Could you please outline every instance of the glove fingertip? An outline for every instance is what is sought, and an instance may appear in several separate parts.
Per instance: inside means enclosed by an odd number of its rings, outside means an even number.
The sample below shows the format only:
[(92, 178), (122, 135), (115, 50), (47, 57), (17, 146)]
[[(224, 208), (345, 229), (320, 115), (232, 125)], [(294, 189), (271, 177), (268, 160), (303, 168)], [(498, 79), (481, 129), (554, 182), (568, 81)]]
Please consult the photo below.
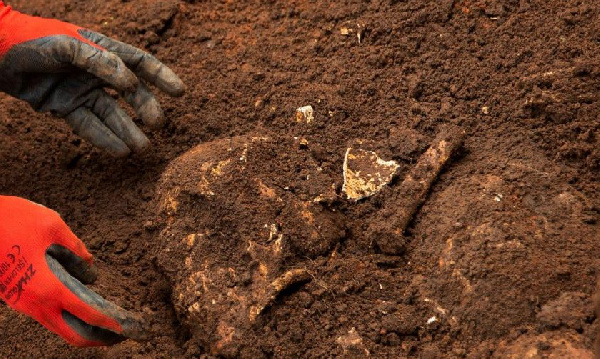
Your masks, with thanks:
[(148, 101), (141, 106), (136, 110), (137, 114), (142, 120), (146, 125), (153, 129), (158, 129), (163, 127), (165, 123), (165, 117), (161, 107), (156, 101)]
[(114, 345), (127, 339), (126, 337), (112, 331), (100, 327), (92, 326), (66, 310), (62, 310), (62, 317), (65, 322), (76, 334), (78, 338), (74, 341), (74, 345), (82, 347)]
[(123, 144), (124, 145), (119, 144), (117, 148), (110, 148), (106, 150), (110, 155), (116, 158), (124, 158), (128, 157), (131, 153), (131, 150)]
[[(59, 244), (53, 244), (46, 250), (46, 255), (57, 261), (71, 275), (86, 284), (91, 284), (95, 282), (98, 275), (97, 268), (93, 263), (92, 255), (85, 248), (74, 248), (68, 245), (64, 246)], [(51, 260), (47, 257), (47, 261)]]
[(162, 81), (159, 87), (163, 90), (169, 95), (173, 97), (182, 97), (187, 90), (187, 87), (183, 81), (169, 68), (163, 65), (161, 73), (162, 71), (163, 73), (161, 77)]
[(113, 57), (116, 64), (114, 70), (113, 74), (108, 74), (108, 81), (119, 90), (122, 90), (130, 92), (134, 92), (137, 88), (139, 84), (139, 80), (137, 76), (129, 69), (119, 57), (105, 50), (104, 55)]
[(183, 81), (178, 78), (177, 77), (177, 81), (174, 81), (173, 89), (172, 90), (169, 94), (173, 97), (180, 97), (184, 95), (187, 90), (187, 87)]

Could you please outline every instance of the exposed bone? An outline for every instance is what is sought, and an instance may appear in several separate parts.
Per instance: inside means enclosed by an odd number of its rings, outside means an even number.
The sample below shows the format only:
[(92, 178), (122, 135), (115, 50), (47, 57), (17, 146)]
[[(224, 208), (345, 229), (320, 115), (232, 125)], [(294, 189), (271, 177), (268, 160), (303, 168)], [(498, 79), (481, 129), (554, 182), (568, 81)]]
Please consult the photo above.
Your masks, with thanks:
[(287, 272), (272, 282), (264, 297), (259, 300), (259, 303), (256, 307), (252, 308), (250, 319), (253, 321), (268, 307), (274, 304), (275, 300), (282, 292), (296, 284), (307, 282), (311, 280), (311, 277), (309, 273), (306, 269), (295, 269)]
[(297, 109), (296, 112), (296, 119), (298, 123), (311, 123), (314, 119), (314, 111), (312, 106), (308, 105), (309, 106), (304, 106)]
[[(253, 344), (251, 338), (260, 334), (261, 320), (290, 289), (311, 280), (311, 275), (297, 262), (292, 269), (285, 259), (300, 254), (310, 258), (324, 255), (345, 236), (343, 215), (313, 201), (315, 197), (334, 200), (337, 195), (334, 178), (323, 172), (307, 151), (300, 148), (297, 141), (286, 136), (273, 139), (262, 137), (239, 137), (204, 143), (194, 148), (172, 162), (164, 172), (160, 185), (159, 216), (166, 223), (161, 233), (164, 247), (159, 254), (159, 263), (173, 283), (173, 305), (182, 321), (192, 329), (196, 338), (211, 354), (224, 357), (236, 357), (237, 350)], [(293, 166), (285, 173), (287, 166), (278, 166), (277, 157), (272, 161), (262, 161), (261, 153), (285, 154), (291, 151), (299, 151), (291, 158)], [(296, 165), (303, 168), (307, 180), (295, 183), (298, 194), (292, 194), (284, 188), (290, 182), (294, 182)], [(271, 173), (277, 173), (281, 180), (274, 180)], [(211, 248), (215, 255), (207, 255), (207, 248)], [(245, 224), (236, 229), (235, 223)]]
[(399, 165), (394, 161), (385, 161), (378, 157), (375, 152), (360, 149), (348, 148), (346, 152), (343, 168), (344, 183), (342, 189), (349, 199), (357, 201), (373, 195), (378, 192), (392, 180), (398, 169)]
[(404, 250), (404, 243), (403, 234), (419, 207), (423, 204), (432, 185), (447, 162), (456, 151), (462, 146), (465, 136), (465, 131), (456, 126), (448, 125), (442, 128), (430, 147), (419, 159), (416, 165), (405, 178), (391, 197), (387, 199), (381, 214), (386, 220), (377, 222), (376, 227), (372, 227), (370, 231), (373, 240), (385, 254), (401, 254)]

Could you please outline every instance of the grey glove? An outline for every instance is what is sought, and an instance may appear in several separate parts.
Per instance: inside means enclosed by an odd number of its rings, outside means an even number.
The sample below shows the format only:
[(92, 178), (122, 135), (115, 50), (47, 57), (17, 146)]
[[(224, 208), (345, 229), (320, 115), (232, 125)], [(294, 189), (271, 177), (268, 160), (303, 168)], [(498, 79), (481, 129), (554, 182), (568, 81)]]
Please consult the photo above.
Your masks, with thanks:
[(64, 118), (76, 133), (98, 147), (115, 156), (126, 156), (132, 151), (141, 151), (149, 145), (149, 140), (104, 88), (113, 88), (119, 91), (123, 97), (132, 107), (145, 124), (152, 128), (158, 128), (164, 124), (164, 115), (158, 102), (146, 84), (152, 85), (172, 96), (181, 96), (185, 90), (185, 85), (174, 72), (151, 55), (139, 49), (97, 33), (64, 22), (25, 15), (12, 10), (0, 2), (0, 90), (29, 103), (38, 112), (49, 112)]

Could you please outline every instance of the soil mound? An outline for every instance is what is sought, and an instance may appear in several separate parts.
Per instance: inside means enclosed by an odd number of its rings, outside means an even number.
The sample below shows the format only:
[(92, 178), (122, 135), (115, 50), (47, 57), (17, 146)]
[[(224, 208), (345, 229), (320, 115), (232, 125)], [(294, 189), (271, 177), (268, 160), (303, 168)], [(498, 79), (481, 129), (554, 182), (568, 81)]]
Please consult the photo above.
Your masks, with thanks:
[(163, 175), (159, 191), (161, 216), (165, 226), (159, 238), (164, 247), (158, 256), (159, 262), (174, 284), (173, 299), (178, 314), (191, 329), (199, 341), (213, 353), (234, 357), (242, 350), (251, 350), (257, 341), (260, 317), (283, 292), (310, 280), (311, 274), (304, 262), (328, 253), (345, 235), (343, 218), (339, 213), (329, 209), (320, 202), (335, 200), (334, 182), (324, 174), (310, 154), (299, 141), (265, 137), (238, 137), (201, 144), (172, 162)]

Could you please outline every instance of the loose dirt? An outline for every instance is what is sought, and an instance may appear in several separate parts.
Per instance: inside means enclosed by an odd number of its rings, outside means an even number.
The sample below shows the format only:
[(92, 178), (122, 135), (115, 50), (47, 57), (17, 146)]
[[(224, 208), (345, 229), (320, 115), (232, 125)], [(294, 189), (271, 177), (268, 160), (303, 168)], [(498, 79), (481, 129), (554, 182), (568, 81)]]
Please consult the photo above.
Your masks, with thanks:
[[(59, 211), (98, 259), (101, 276), (94, 289), (123, 307), (148, 315), (155, 337), (148, 343), (125, 342), (111, 348), (73, 349), (36, 323), (0, 305), (0, 357), (163, 358), (210, 357), (214, 354), (244, 357), (418, 357), (425, 358), (556, 357), (591, 357), (598, 327), (593, 305), (600, 262), (599, 232), (600, 106), (600, 6), (588, 0), (297, 1), (13, 0), (9, 3), (23, 12), (70, 21), (147, 49), (174, 68), (190, 87), (183, 99), (161, 98), (170, 123), (150, 136), (154, 146), (148, 153), (114, 161), (71, 134), (67, 125), (49, 115), (37, 114), (18, 101), (0, 95), (0, 192), (27, 198)], [(297, 240), (276, 273), (305, 268), (311, 275), (280, 292), (252, 298), (260, 280), (215, 275), (216, 289), (246, 294), (252, 303), (228, 302), (226, 309), (268, 303), (249, 327), (234, 315), (225, 319), (243, 329), (228, 350), (215, 351), (211, 344), (216, 332), (207, 329), (226, 316), (213, 309), (189, 316), (185, 311), (195, 302), (179, 301), (178, 276), (193, 275), (183, 262), (166, 262), (164, 250), (172, 245), (176, 254), (187, 250), (184, 240), (201, 226), (227, 226), (229, 231), (195, 240), (206, 247), (193, 249), (192, 269), (204, 261), (242, 273), (252, 261), (236, 239), (262, 230), (268, 241), (272, 224), (284, 239)], [(198, 168), (177, 157), (200, 144), (210, 146), (234, 139), (266, 136), (277, 140), (256, 147), (257, 165), (248, 178), (226, 178), (213, 192), (222, 198), (231, 195), (231, 216), (222, 201), (212, 211), (197, 193), (179, 209), (178, 218), (193, 219), (172, 243), (164, 241), (169, 225), (162, 206), (169, 172), (188, 179)], [(445, 124), (458, 126), (468, 133), (461, 151), (445, 167), (402, 238), (403, 251), (396, 256), (382, 253), (371, 233), (388, 225), (399, 185)], [(373, 196), (356, 202), (342, 198), (344, 154), (359, 140), (382, 159), (398, 162), (397, 178)], [(311, 241), (307, 226), (261, 223), (278, 210), (276, 201), (263, 208), (248, 201), (271, 188), (282, 200), (280, 217), (296, 221), (294, 202), (325, 193), (305, 181), (316, 166), (323, 181), (335, 184), (330, 194), (310, 208), (334, 230), (325, 242)], [(297, 120), (296, 109), (310, 104), (314, 110), (311, 122)], [(266, 187), (249, 193), (254, 178)], [(227, 156), (215, 153), (217, 163)]]

